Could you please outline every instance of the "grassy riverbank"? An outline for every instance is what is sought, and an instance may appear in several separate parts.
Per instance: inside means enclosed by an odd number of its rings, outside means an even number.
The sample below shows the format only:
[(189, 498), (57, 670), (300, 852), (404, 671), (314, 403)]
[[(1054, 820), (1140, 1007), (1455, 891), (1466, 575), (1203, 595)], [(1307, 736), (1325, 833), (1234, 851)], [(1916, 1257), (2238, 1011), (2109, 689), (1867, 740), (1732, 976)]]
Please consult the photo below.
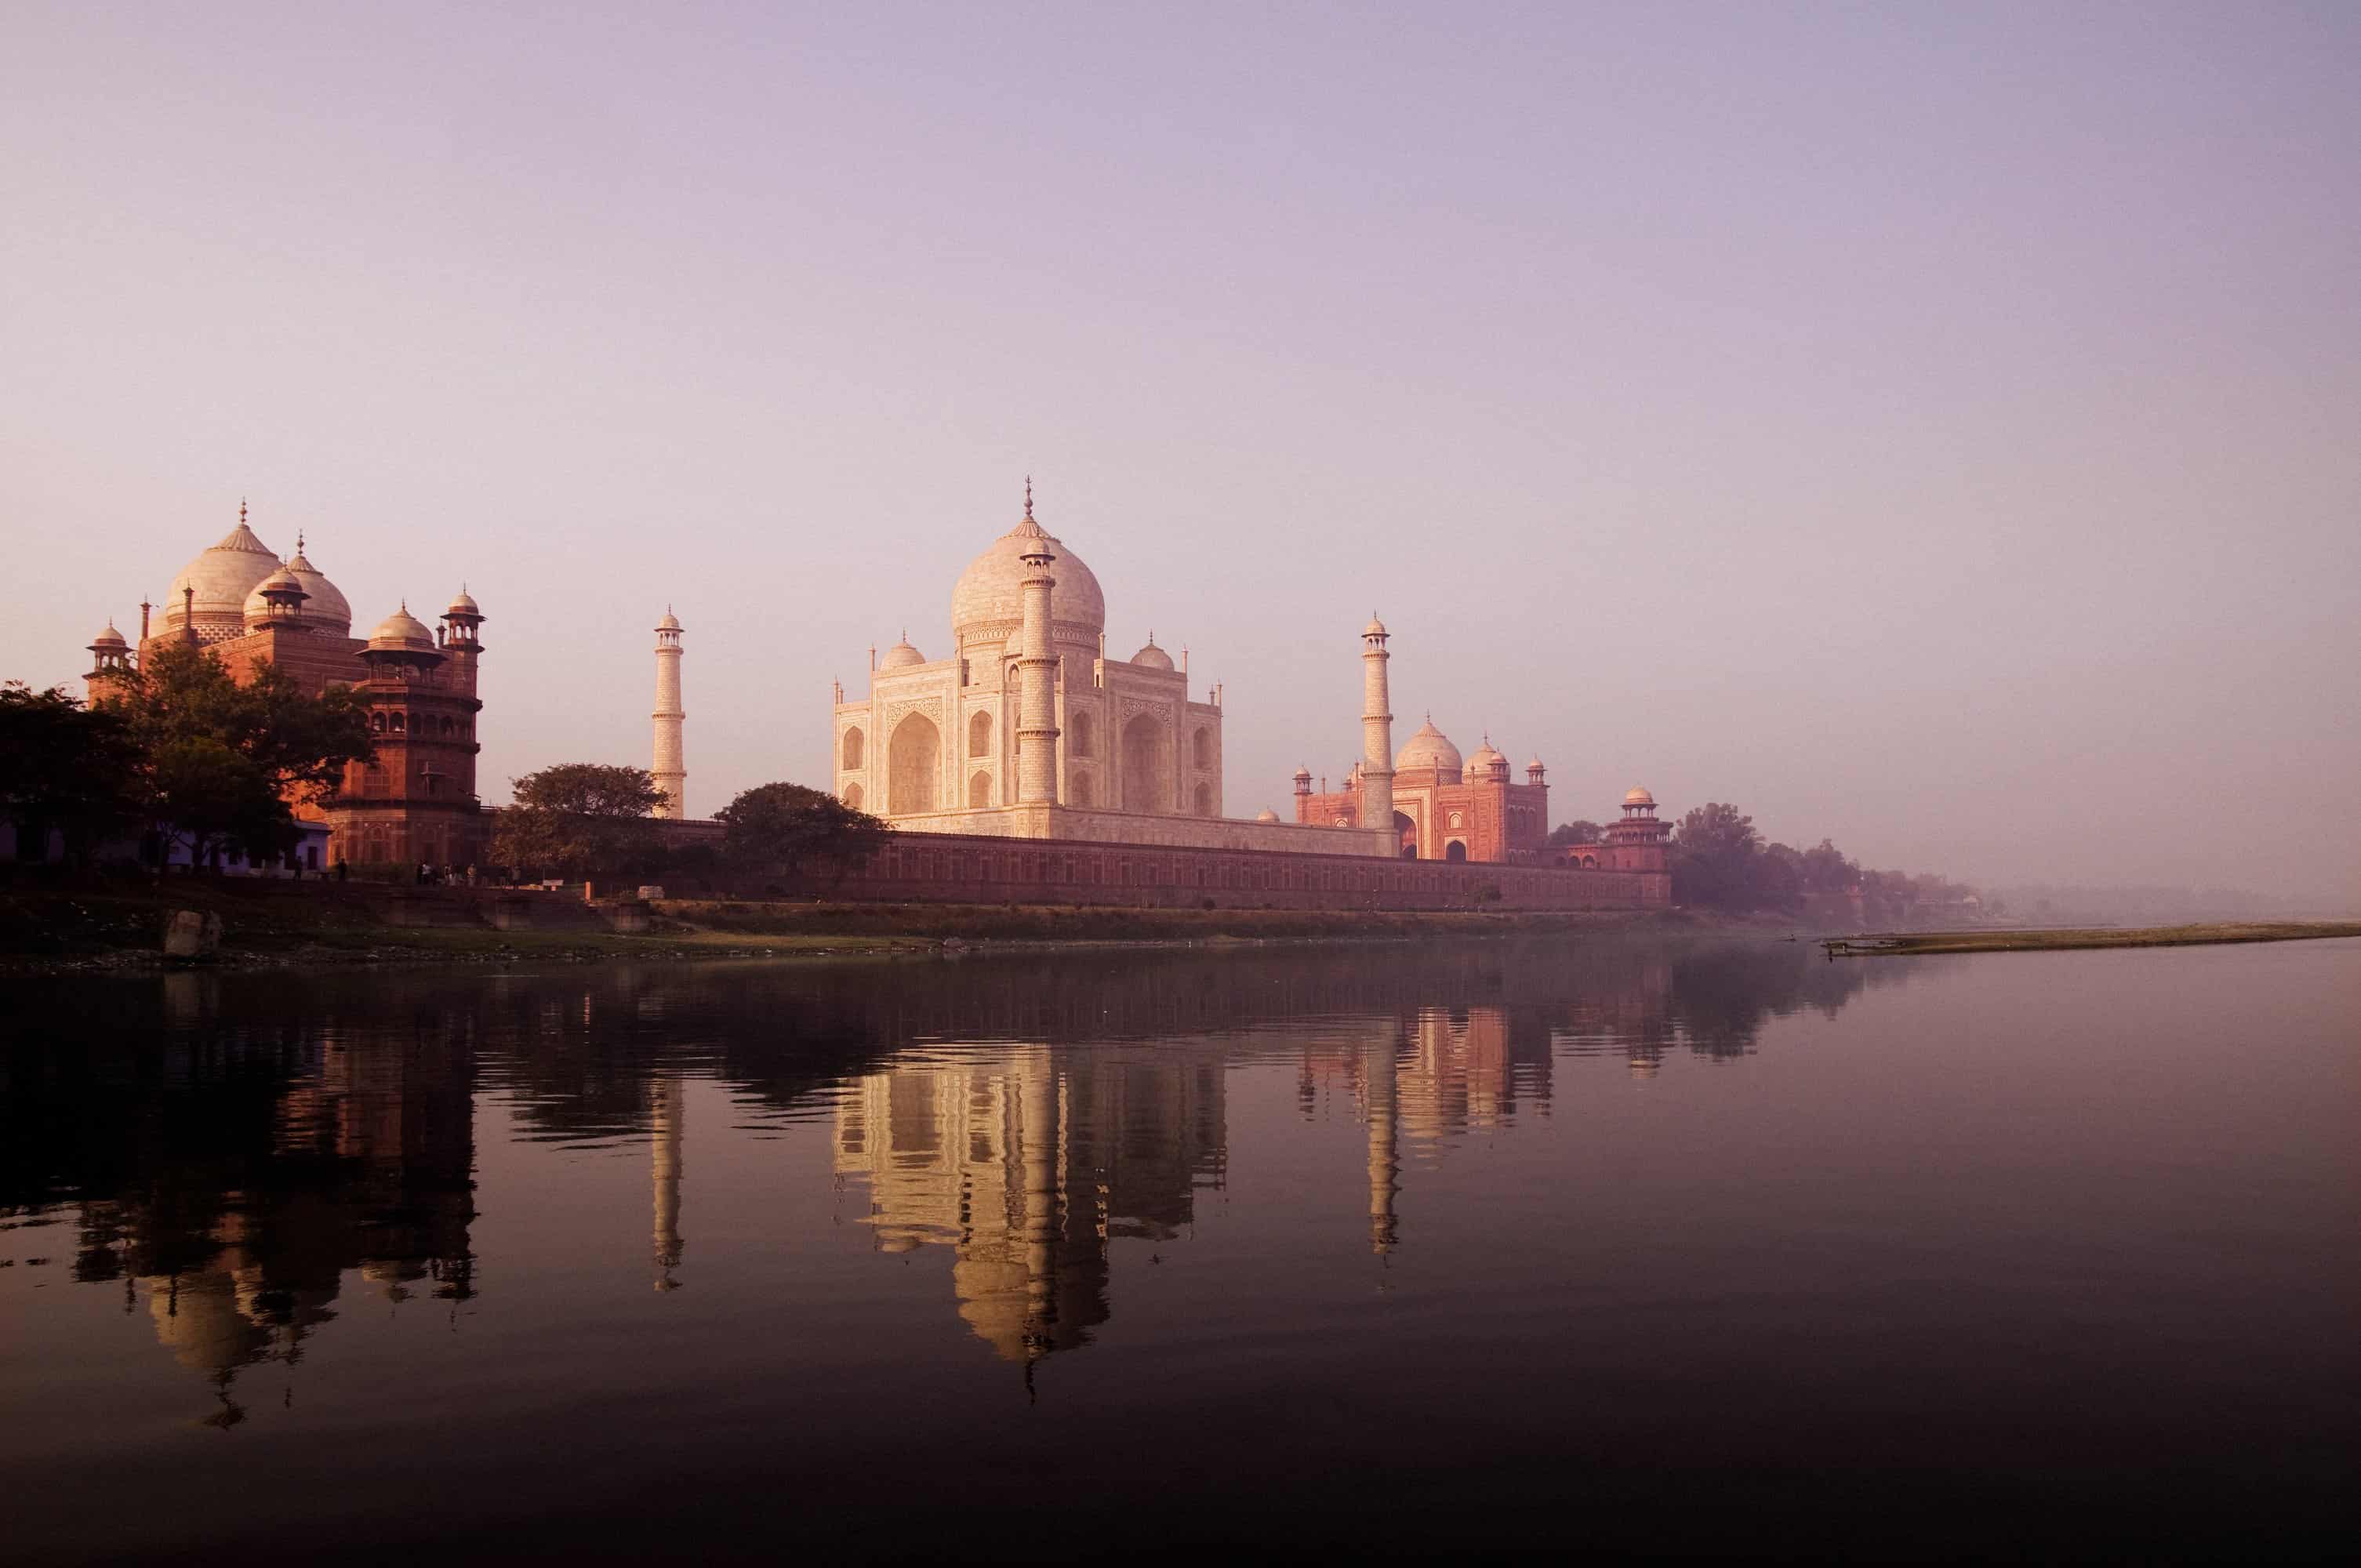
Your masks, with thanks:
[[(962, 947), (1367, 940), (1637, 928), (1697, 929), (1720, 923), (1675, 912), (1578, 914), (1443, 912), (1379, 913), (665, 900), (653, 906), (653, 928), (625, 935), (609, 929), (602, 916), (563, 895), (194, 878), (157, 883), (122, 882), (0, 887), (0, 971), (109, 970), (161, 966), (160, 935), (170, 912), (188, 908), (220, 917), (221, 945), (210, 961), (232, 966), (308, 965), (405, 961), (500, 962), (635, 959), (918, 954)], [(496, 916), (526, 922), (496, 928)]]
[(1971, 930), (1825, 938), (1824, 945), (1832, 956), (1857, 957), (2160, 947), (2280, 941), (2361, 936), (2361, 922), (2277, 922), (2180, 926), (2119, 929)]

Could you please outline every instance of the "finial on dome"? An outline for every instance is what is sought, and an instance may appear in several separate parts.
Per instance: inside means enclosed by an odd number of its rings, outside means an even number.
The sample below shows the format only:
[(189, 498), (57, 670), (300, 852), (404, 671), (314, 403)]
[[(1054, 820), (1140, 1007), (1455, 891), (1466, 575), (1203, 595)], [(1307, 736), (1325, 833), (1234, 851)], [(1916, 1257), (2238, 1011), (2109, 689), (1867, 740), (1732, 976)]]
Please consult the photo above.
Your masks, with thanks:
[(305, 532), (299, 526), (298, 547), (296, 554), (300, 555), (305, 552)]
[(1028, 473), (1025, 479), (1024, 521), (1034, 521), (1033, 508), (1032, 480)]
[(240, 523), (242, 527), (247, 523), (247, 499), (242, 495), (240, 506)]

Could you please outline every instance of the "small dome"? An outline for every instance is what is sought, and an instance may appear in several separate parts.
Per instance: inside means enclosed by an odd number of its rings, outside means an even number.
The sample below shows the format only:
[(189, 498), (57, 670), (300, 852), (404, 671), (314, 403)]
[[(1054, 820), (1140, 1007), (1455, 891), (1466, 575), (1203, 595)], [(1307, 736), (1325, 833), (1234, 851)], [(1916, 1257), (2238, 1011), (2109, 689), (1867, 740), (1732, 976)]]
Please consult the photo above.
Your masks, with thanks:
[(368, 640), (368, 645), (371, 651), (439, 652), (427, 627), (409, 613), (405, 605), (378, 625)]
[(128, 645), (123, 635), (110, 621), (93, 641), (92, 649), (127, 649)]
[(1385, 627), (1373, 612), (1372, 618), (1361, 635), (1365, 637), (1389, 635)]
[(1300, 766), (1293, 775), (1297, 781), (1307, 782), (1312, 777), (1308, 766)]
[(883, 668), (901, 668), (921, 665), (927, 663), (925, 655), (909, 641), (905, 630), (899, 642), (886, 652), (881, 662)]
[(1397, 773), (1417, 769), (1435, 769), (1455, 783), (1464, 770), (1464, 761), (1458, 750), (1433, 723), (1431, 716), (1397, 755), (1394, 763)]
[(1493, 747), (1487, 737), (1477, 752), (1467, 759), (1468, 771), (1488, 770), (1492, 764), (1499, 763), (1505, 768), (1507, 762), (1505, 755)]
[(1266, 808), (1258, 813), (1256, 820), (1259, 823), (1279, 823), (1281, 819), (1274, 809)]
[(298, 553), (285, 563), (285, 570), (292, 574), (309, 596), (299, 609), (298, 619), (307, 625), (342, 636), (349, 635), (352, 619), (350, 606), (339, 589), (307, 560), (300, 533)]
[(285, 565), (261, 581), (247, 598), (242, 612), (248, 625), (266, 620), (288, 618), (288, 610), (273, 609), (272, 598), (291, 601), (291, 608), (298, 614), (310, 595), (300, 579)]
[(1543, 763), (1537, 754), (1531, 758), (1526, 765), (1528, 772), (1537, 773), (1545, 771)]
[(959, 646), (1011, 641), (1022, 619), (1022, 582), (1032, 571), (1020, 558), (1027, 550), (1044, 543), (1057, 556), (1049, 569), (1056, 583), (1052, 598), (1052, 641), (1086, 645), (1094, 652), (1105, 620), (1104, 594), (1089, 566), (1031, 518), (1028, 503), (1027, 517), (970, 563), (955, 586), (952, 601), (953, 633)]
[(1652, 794), (1642, 786), (1636, 785), (1625, 795), (1623, 804), (1628, 806), (1654, 806), (1656, 803)]
[[(463, 584), (463, 589), (454, 598), (446, 610), (446, 615), (480, 615), (480, 606), (465, 588)], [(671, 621), (672, 627), (677, 629), (678, 622)], [(672, 621), (668, 609), (666, 620)]]
[(1136, 665), (1148, 667), (1169, 672), (1175, 668), (1174, 663), (1169, 654), (1154, 642), (1152, 632), (1148, 642), (1134, 656), (1131, 662)]

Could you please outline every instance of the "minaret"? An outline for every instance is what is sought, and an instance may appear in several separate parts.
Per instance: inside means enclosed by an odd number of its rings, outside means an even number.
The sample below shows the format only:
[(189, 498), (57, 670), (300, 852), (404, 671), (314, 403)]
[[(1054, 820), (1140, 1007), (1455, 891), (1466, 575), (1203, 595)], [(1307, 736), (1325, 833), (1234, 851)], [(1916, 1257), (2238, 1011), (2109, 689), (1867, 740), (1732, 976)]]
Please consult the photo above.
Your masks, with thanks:
[(1364, 754), (1360, 768), (1359, 827), (1392, 832), (1394, 814), (1392, 790), (1393, 776), (1387, 644), (1389, 634), (1375, 614), (1363, 633), (1365, 674)]
[(1026, 487), (1025, 517), (1015, 532), (1025, 541), (1019, 558), (1028, 570), (1022, 581), (1021, 652), (1017, 663), (1020, 685), (1018, 725), (1018, 803), (1053, 805), (1058, 803), (1057, 744), (1060, 733), (1054, 705), (1053, 685), (1058, 661), (1051, 648), (1051, 614), (1055, 582), (1049, 566), (1055, 558), (1046, 533), (1034, 518), (1029, 476)]
[(682, 693), (681, 682), (682, 625), (669, 608), (656, 628), (656, 693), (653, 715), (653, 743), (652, 777), (664, 797), (653, 809), (653, 817), (668, 820), (686, 817)]

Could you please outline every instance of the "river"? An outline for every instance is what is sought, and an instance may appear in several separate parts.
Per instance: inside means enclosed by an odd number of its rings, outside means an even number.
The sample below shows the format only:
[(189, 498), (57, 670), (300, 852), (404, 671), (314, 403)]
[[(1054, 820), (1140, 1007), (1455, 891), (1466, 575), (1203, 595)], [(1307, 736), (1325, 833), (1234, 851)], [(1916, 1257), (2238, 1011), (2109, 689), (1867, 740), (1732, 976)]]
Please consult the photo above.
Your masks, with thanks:
[(1826, 962), (1807, 945), (1597, 938), (918, 959), (206, 974), (11, 982), (0, 1097), (0, 1462), (11, 1560), (680, 1554), (1005, 1560), (1488, 1549), (1879, 1556), (2287, 1555), (2361, 1541), (2361, 941)]

